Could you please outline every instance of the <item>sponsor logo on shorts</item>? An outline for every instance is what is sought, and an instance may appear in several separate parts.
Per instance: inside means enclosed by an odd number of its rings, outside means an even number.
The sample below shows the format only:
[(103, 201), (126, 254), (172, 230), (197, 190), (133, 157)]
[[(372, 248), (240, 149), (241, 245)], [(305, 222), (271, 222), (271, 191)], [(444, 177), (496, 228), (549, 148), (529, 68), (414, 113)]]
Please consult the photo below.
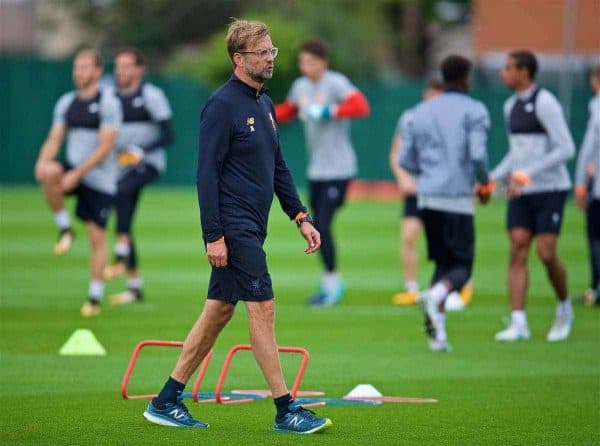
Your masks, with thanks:
[(260, 283), (260, 279), (255, 279), (250, 283), (251, 291), (254, 296), (258, 296), (262, 294), (261, 284)]

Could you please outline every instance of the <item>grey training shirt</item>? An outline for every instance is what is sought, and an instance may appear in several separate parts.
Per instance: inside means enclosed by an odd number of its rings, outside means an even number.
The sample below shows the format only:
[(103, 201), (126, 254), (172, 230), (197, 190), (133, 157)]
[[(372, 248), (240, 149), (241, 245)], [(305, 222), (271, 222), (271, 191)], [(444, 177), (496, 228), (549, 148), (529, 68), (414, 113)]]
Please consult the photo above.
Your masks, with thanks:
[[(101, 127), (119, 128), (122, 118), (120, 103), (113, 95), (101, 90), (94, 98), (82, 99), (78, 97), (75, 91), (68, 92), (59, 98), (54, 109), (53, 118), (53, 125), (65, 125), (67, 130), (66, 151), (67, 162), (73, 166), (78, 166), (84, 163), (97, 148), (99, 144), (99, 131)], [(118, 168), (113, 150), (109, 155), (83, 177), (82, 183), (91, 188), (107, 194), (116, 194)]]
[(470, 214), (474, 214), (473, 191), (474, 180), (484, 184), (488, 183), (487, 162), (487, 133), (490, 123), (488, 111), (482, 103), (461, 92), (448, 91), (432, 99), (422, 102), (416, 106), (403, 134), (403, 146), (400, 156), (400, 165), (415, 176), (417, 184), (417, 201), (419, 207), (447, 212)]
[(596, 199), (600, 199), (600, 93), (589, 101), (589, 118), (585, 134), (577, 161), (575, 177), (577, 185), (585, 184), (587, 175), (587, 167), (591, 162), (595, 167), (595, 172), (594, 181), (592, 189), (592, 196)]
[[(160, 136), (160, 127), (158, 123), (172, 118), (172, 112), (168, 100), (162, 90), (151, 83), (143, 82), (139, 90), (129, 95), (120, 93), (123, 109), (123, 120), (117, 142), (117, 152), (124, 151), (131, 145), (146, 147)], [(144, 156), (144, 162), (153, 166), (161, 173), (166, 170), (166, 152), (164, 148), (158, 148), (151, 151)], [(129, 169), (122, 169), (121, 176)], [(118, 93), (114, 89), (113, 94)]]
[[(308, 153), (308, 162), (307, 175), (310, 180), (320, 181), (353, 178), (357, 172), (356, 156), (350, 138), (350, 121), (346, 119), (333, 119), (318, 121), (304, 120), (305, 137)], [(328, 105), (340, 103), (356, 88), (347, 77), (340, 73), (328, 70), (323, 75), (316, 83), (305, 77), (298, 78), (292, 85), (287, 100), (292, 102), (299, 108), (299, 115), (302, 119), (304, 109), (312, 104)]]
[(504, 179), (516, 171), (522, 171), (530, 177), (531, 183), (523, 189), (523, 194), (554, 191), (563, 191), (571, 188), (571, 182), (566, 166), (566, 162), (575, 155), (575, 147), (561, 107), (557, 99), (548, 91), (533, 84), (527, 91), (511, 96), (504, 104), (504, 114), (508, 129), (509, 147), (508, 153), (490, 175), (495, 179)]

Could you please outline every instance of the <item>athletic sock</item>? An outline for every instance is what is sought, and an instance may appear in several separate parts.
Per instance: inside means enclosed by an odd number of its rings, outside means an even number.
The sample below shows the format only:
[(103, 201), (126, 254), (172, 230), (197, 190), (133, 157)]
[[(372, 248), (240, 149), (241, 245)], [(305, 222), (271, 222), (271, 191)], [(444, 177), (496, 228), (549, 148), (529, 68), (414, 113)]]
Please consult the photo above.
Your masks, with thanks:
[(143, 283), (143, 281), (141, 277), (135, 277), (133, 278), (128, 278), (127, 281), (127, 287), (132, 290), (141, 290)]
[(55, 223), (61, 231), (70, 228), (71, 224), (69, 214), (64, 208), (54, 214)]
[(556, 314), (557, 317), (563, 317), (568, 319), (572, 318), (573, 314), (572, 306), (570, 297), (567, 297), (566, 299), (557, 303)]
[(104, 290), (104, 282), (100, 280), (91, 280), (89, 284), (89, 290), (88, 294), (89, 298), (92, 303), (99, 303), (102, 298)]
[(339, 284), (340, 279), (339, 275), (335, 272), (327, 272), (323, 274), (321, 283), (324, 290), (328, 293), (332, 293), (336, 291)]
[(152, 405), (158, 409), (164, 409), (167, 403), (177, 403), (177, 400), (181, 395), (185, 387), (185, 384), (178, 381), (169, 376), (162, 389), (158, 396), (152, 399)]
[(114, 252), (118, 258), (125, 258), (129, 256), (130, 252), (130, 245), (127, 243), (117, 242), (115, 246)]
[(434, 316), (435, 317), (436, 333), (436, 340), (441, 341), (446, 341), (447, 337), (445, 325), (445, 313), (440, 312), (436, 312)]
[(274, 403), (276, 407), (277, 411), (276, 417), (278, 421), (282, 420), (285, 415), (289, 412), (289, 405), (293, 400), (289, 392), (285, 395), (275, 398), (274, 399)]
[(430, 296), (437, 305), (444, 301), (448, 294), (449, 290), (446, 285), (441, 282), (438, 282), (431, 287), (429, 291)]
[(419, 290), (419, 285), (417, 281), (407, 281), (405, 287), (407, 292), (412, 292), (417, 293)]
[(511, 320), (512, 324), (513, 324), (520, 328), (526, 328), (528, 324), (527, 323), (526, 314), (524, 310), (514, 310), (511, 314)]

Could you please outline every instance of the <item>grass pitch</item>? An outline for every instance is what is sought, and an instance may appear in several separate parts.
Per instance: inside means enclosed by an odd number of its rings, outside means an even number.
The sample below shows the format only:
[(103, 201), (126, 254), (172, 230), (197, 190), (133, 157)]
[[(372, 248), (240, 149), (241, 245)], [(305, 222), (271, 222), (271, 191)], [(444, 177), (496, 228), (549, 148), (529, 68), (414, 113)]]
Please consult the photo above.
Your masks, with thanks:
[[(455, 351), (450, 354), (431, 354), (427, 349), (418, 308), (391, 307), (389, 298), (401, 285), (397, 248), (399, 205), (391, 203), (349, 203), (336, 220), (340, 265), (348, 290), (342, 305), (331, 309), (311, 309), (303, 301), (316, 289), (320, 271), (318, 258), (303, 254), (304, 245), (295, 228), (274, 203), (266, 249), (277, 298), (278, 343), (282, 344), (308, 347), (312, 357), (301, 388), (326, 391), (327, 396), (342, 396), (358, 383), (371, 383), (386, 395), (438, 398), (437, 405), (386, 404), (378, 407), (323, 407), (317, 412), (332, 418), (335, 426), (322, 435), (301, 438), (271, 432), (274, 410), (270, 399), (240, 406), (188, 405), (195, 416), (212, 424), (208, 430), (170, 429), (149, 424), (141, 416), (147, 402), (121, 400), (119, 384), (134, 345), (143, 338), (182, 340), (203, 306), (209, 271), (201, 242), (197, 204), (193, 190), (149, 188), (142, 201), (135, 228), (145, 280), (146, 302), (124, 307), (104, 306), (102, 316), (89, 320), (80, 317), (79, 308), (86, 297), (88, 248), (83, 226), (75, 225), (78, 236), (72, 252), (59, 259), (51, 254), (56, 231), (40, 192), (33, 188), (5, 188), (0, 189), (1, 407), (0, 443), (5, 444), (243, 444), (569, 444), (598, 444), (600, 440), (600, 320), (598, 310), (576, 305), (574, 330), (568, 342), (550, 345), (544, 338), (553, 320), (554, 298), (538, 260), (532, 255), (528, 314), (533, 340), (511, 345), (494, 343), (493, 336), (508, 315), (505, 282), (508, 245), (504, 230), (504, 202), (498, 201), (478, 210), (474, 301), (465, 312), (448, 315), (448, 334)], [(560, 248), (569, 272), (569, 290), (576, 296), (588, 285), (589, 276), (582, 215), (568, 202)], [(157, 392), (174, 365), (176, 350), (144, 350), (131, 381), (131, 392)], [(248, 342), (246, 315), (240, 304), (235, 317), (220, 338), (202, 390), (212, 390), (225, 353), (232, 344)], [(59, 357), (58, 350), (76, 328), (90, 328), (108, 351), (105, 357)], [(266, 388), (250, 354), (242, 354), (232, 366), (227, 388)], [(284, 366), (290, 386), (298, 359), (285, 357)], [(124, 289), (124, 281), (107, 284), (107, 294)], [(432, 268), (428, 264), (420, 270), (422, 284), (426, 283)]]

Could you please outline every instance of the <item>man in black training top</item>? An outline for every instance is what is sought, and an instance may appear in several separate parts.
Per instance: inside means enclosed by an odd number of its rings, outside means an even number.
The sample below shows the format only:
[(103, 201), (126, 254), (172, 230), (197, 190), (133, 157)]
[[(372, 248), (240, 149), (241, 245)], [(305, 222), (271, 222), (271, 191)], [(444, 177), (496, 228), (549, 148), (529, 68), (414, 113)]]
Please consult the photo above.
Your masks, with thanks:
[(301, 234), (307, 242), (306, 254), (314, 252), (320, 247), (320, 237), (299, 198), (290, 173), (281, 154), (274, 107), (263, 86), (264, 82), (272, 77), (274, 61), (278, 51), (272, 44), (268, 29), (260, 22), (235, 20), (230, 26), (226, 41), (235, 72), (229, 81), (212, 95), (202, 112), (197, 183), (203, 235), (209, 262), (212, 268), (207, 300), (202, 313), (185, 340), (182, 352), (175, 368), (158, 396), (150, 402), (144, 416), (153, 423), (171, 426), (192, 427), (208, 427), (207, 423), (195, 420), (181, 402), (181, 394), (188, 380), (214, 344), (220, 332), (232, 317), (237, 301), (244, 301), (248, 315), (250, 336), (253, 352), (271, 390), (277, 410), (274, 429), (282, 432), (309, 433), (321, 431), (332, 424), (329, 419), (317, 417), (292, 399), (283, 378), (274, 331), (274, 296), (262, 246), (266, 236), (268, 215), (275, 193), (287, 215), (298, 224)]

